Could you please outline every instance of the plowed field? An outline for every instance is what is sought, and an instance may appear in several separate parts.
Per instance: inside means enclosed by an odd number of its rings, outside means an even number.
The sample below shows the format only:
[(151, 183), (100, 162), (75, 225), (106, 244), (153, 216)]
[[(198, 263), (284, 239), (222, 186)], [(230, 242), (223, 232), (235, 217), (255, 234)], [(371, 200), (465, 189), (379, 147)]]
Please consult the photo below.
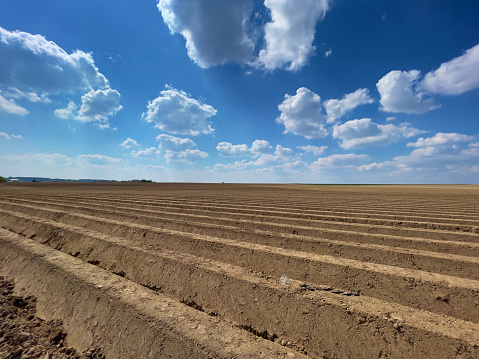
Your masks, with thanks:
[(479, 358), (479, 186), (324, 186), (288, 185), (174, 184), (6, 184), (0, 186), (0, 274), (14, 278), (19, 291), (38, 297), (38, 314), (48, 319), (62, 319), (71, 345), (81, 352), (96, 342), (108, 358), (176, 357), (233, 358), (247, 357), (290, 358)]

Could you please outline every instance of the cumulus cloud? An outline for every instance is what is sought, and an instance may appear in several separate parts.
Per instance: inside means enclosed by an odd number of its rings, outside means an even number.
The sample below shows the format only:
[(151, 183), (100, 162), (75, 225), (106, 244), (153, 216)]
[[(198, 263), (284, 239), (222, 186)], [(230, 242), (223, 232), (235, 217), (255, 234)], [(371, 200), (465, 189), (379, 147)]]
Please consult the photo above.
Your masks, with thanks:
[(263, 153), (254, 163), (257, 166), (276, 165), (274, 164), (289, 162), (293, 157), (293, 150), (289, 148), (284, 147), (280, 145), (276, 145), (275, 149), (274, 154)]
[(457, 143), (470, 141), (474, 140), (474, 137), (468, 135), (453, 133), (442, 133), (440, 132), (432, 137), (426, 138), (420, 137), (416, 142), (407, 144), (408, 147), (414, 147), (418, 148), (423, 147), (440, 146), (457, 144)]
[(172, 33), (179, 33), (185, 38), (188, 55), (196, 64), (203, 68), (226, 63), (226, 62), (245, 63), (253, 60), (254, 43), (248, 34), (249, 20), (253, 12), (254, 0), (237, 0), (233, 1), (215, 0), (158, 0), (158, 7), (166, 24)]
[(56, 109), (54, 112), (55, 116), (61, 118), (61, 119), (65, 119), (74, 118), (74, 112), (77, 108), (76, 104), (74, 102), (70, 101), (67, 106), (66, 108), (60, 109)]
[(324, 126), (327, 119), (321, 112), (322, 104), (321, 99), (318, 95), (306, 88), (302, 87), (297, 90), (296, 95), (293, 96), (286, 94), (284, 102), (277, 107), (281, 111), (281, 115), (275, 121), (284, 125), (285, 129), (284, 133), (291, 133), (303, 136), (308, 139), (326, 137), (328, 133)]
[(123, 147), (127, 149), (130, 149), (128, 148), (139, 146), (139, 144), (134, 140), (129, 137), (126, 140), (120, 144)]
[(155, 157), (159, 155), (161, 152), (162, 151), (155, 147), (151, 147), (144, 150), (132, 151), (130, 153), (132, 157), (141, 158)]
[(16, 88), (22, 91), (32, 91), (41, 93), (56, 94), (73, 91), (84, 88), (108, 88), (108, 80), (99, 71), (94, 63), (92, 55), (79, 50), (69, 54), (53, 42), (46, 40), (42, 35), (33, 35), (25, 32), (17, 31), (12, 32), (0, 27), (0, 85)]
[(345, 95), (341, 100), (335, 99), (331, 99), (324, 102), (325, 109), (328, 116), (328, 120), (331, 122), (342, 117), (347, 113), (351, 111), (355, 108), (360, 105), (373, 103), (374, 101), (369, 95), (369, 90), (364, 88), (363, 89), (359, 89), (352, 93)]
[(196, 143), (188, 138), (181, 138), (165, 134), (160, 135), (155, 138), (160, 142), (159, 147), (166, 150), (175, 151), (184, 151), (191, 148), (196, 147)]
[(147, 112), (143, 114), (143, 118), (148, 122), (154, 123), (160, 130), (176, 134), (180, 134), (196, 136), (200, 134), (209, 134), (214, 131), (208, 119), (216, 114), (217, 110), (209, 105), (201, 103), (185, 92), (166, 85), (166, 90), (161, 91), (160, 96), (148, 103), (147, 108)]
[(328, 147), (329, 146), (323, 146), (317, 147), (319, 146), (306, 145), (308, 146), (298, 146), (297, 148), (305, 152), (303, 153), (312, 154), (318, 156), (324, 153)]
[(78, 158), (81, 161), (83, 161), (89, 164), (102, 166), (107, 165), (112, 165), (119, 164), (123, 161), (121, 159), (107, 156), (99, 154), (90, 154), (86, 155), (79, 155)]
[(255, 140), (250, 147), (245, 144), (234, 145), (228, 142), (220, 142), (216, 148), (221, 156), (228, 157), (234, 157), (251, 156), (255, 157), (259, 156), (263, 154), (269, 154), (273, 152), (273, 149), (269, 142), (265, 140)]
[(479, 88), (479, 44), (469, 49), (462, 55), (442, 64), (437, 70), (430, 72), (426, 74), (421, 84), (424, 89), (431, 94), (454, 95), (458, 95), (471, 90)]
[(2, 96), (1, 91), (0, 93), (0, 111), (4, 111), (10, 114), (19, 115), (26, 115), (30, 112), (29, 111), (15, 103), (13, 99), (9, 100)]
[(273, 148), (268, 141), (264, 140), (256, 140), (252, 143), (251, 152), (255, 154), (268, 154), (272, 152)]
[(122, 109), (122, 107), (119, 103), (120, 99), (120, 95), (118, 91), (110, 89), (104, 90), (92, 90), (81, 97), (82, 103), (80, 110), (76, 119), (83, 122), (100, 122), (100, 126), (104, 127), (108, 127), (108, 117), (112, 116)]
[(186, 149), (188, 150), (176, 152), (178, 151), (175, 151), (167, 150), (165, 155), (164, 156), (166, 160), (167, 163), (172, 162), (170, 161), (183, 162), (190, 163), (195, 162), (201, 159), (208, 157), (208, 153), (201, 151), (197, 149), (192, 150), (190, 149)]
[(424, 94), (420, 89), (419, 82), (420, 72), (415, 69), (410, 71), (391, 71), (379, 80), (376, 85), (381, 97), (380, 102), (382, 111), (398, 113), (400, 112), (410, 114), (420, 114), (441, 107), (434, 103), (434, 99), (430, 98), (424, 99)]
[(246, 144), (234, 145), (228, 142), (220, 142), (217, 146), (216, 148), (221, 156), (230, 157), (239, 157), (251, 155), (251, 150)]
[(330, 49), (326, 51), (324, 55), (325, 55), (325, 58), (327, 58), (332, 55), (332, 51), (333, 53), (332, 49)]
[(370, 158), (369, 156), (364, 154), (359, 154), (336, 154), (326, 157), (320, 158), (311, 164), (311, 167), (333, 167), (342, 166), (340, 167), (347, 166), (345, 167), (357, 165), (359, 163), (369, 160)]
[(266, 70), (273, 70), (281, 68), (285, 68), (292, 71), (297, 71), (307, 64), (309, 58), (313, 55), (315, 48), (312, 44), (314, 39), (316, 23), (323, 19), (329, 7), (329, 0), (303, 0), (300, 7), (296, 0), (265, 0), (264, 4), (270, 11), (272, 21), (266, 24), (264, 29), (265, 33), (265, 48), (259, 52), (259, 62)]
[(406, 122), (399, 126), (391, 125), (393, 124), (379, 125), (368, 118), (364, 118), (346, 122), (341, 125), (335, 125), (333, 128), (333, 137), (341, 140), (340, 145), (344, 149), (361, 148), (372, 146), (384, 146), (398, 141), (402, 138), (409, 138), (425, 132), (411, 127), (410, 128)]
[[(329, 0), (303, 0), (300, 7), (294, 0), (264, 0), (264, 8), (270, 12), (271, 21), (263, 25), (260, 20), (261, 16), (257, 13), (253, 14), (254, 8), (254, 0), (237, 0), (233, 1), (215, 0), (158, 0), (158, 8), (171, 33), (181, 34), (185, 38), (187, 52), (190, 59), (203, 68), (229, 63), (246, 64), (267, 70), (284, 69), (296, 71), (306, 65), (310, 57), (314, 54), (315, 48), (312, 44), (314, 39), (316, 24), (323, 19), (329, 8)], [(255, 48), (261, 48), (256, 57)]]

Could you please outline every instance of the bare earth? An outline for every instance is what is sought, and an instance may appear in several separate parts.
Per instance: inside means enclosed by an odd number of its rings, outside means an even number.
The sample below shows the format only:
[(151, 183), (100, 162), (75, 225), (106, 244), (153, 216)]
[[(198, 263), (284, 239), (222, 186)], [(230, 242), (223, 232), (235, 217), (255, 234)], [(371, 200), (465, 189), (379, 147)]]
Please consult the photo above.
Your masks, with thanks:
[(36, 316), (43, 319), (61, 321), (66, 332), (65, 345), (81, 353), (96, 345), (107, 358), (479, 358), (479, 186), (341, 186), (198, 184), (32, 184), (0, 184), (0, 275), (15, 281), (14, 295), (36, 297)]

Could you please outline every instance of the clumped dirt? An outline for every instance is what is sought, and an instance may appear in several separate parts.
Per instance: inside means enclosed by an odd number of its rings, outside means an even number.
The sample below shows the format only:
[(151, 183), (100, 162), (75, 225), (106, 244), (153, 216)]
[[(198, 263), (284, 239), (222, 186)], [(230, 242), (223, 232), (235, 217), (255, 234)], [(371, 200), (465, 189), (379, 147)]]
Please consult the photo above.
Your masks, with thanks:
[(103, 359), (104, 357), (99, 348), (93, 347), (81, 353), (66, 345), (67, 335), (63, 329), (61, 320), (52, 320), (46, 321), (35, 316), (36, 308), (36, 300), (33, 296), (22, 297), (14, 294), (14, 282), (3, 277), (0, 277), (0, 357), (7, 359), (48, 359), (52, 358), (59, 359)]

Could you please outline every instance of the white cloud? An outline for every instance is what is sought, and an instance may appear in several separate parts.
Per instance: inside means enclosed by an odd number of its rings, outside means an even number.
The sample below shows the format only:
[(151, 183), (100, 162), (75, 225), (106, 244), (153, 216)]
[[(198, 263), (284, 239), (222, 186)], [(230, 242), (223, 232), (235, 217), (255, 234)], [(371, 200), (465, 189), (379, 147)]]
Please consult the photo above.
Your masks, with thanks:
[(119, 105), (120, 95), (118, 91), (110, 89), (105, 90), (92, 90), (81, 97), (82, 103), (80, 110), (76, 119), (83, 122), (99, 122), (100, 128), (108, 128), (108, 117), (114, 115), (123, 108)]
[(246, 63), (253, 59), (254, 44), (248, 35), (249, 19), (252, 14), (254, 4), (253, 0), (237, 0), (233, 1), (215, 0), (202, 1), (192, 0), (158, 0), (158, 7), (165, 22), (172, 33), (179, 33), (185, 38), (188, 55), (195, 63), (204, 68), (229, 62)]
[(300, 69), (307, 64), (309, 58), (313, 55), (315, 48), (312, 44), (314, 39), (316, 23), (323, 19), (329, 7), (329, 0), (302, 0), (299, 7), (296, 0), (265, 0), (264, 5), (270, 10), (272, 21), (265, 25), (265, 48), (259, 52), (259, 62), (266, 70), (273, 70), (286, 67), (287, 70), (296, 71)]
[(478, 147), (479, 147), (479, 142), (474, 142), (476, 143), (471, 143), (470, 142), (469, 147), (475, 147), (473, 148)]
[(208, 119), (216, 114), (217, 110), (211, 106), (206, 104), (202, 104), (185, 92), (167, 86), (157, 98), (149, 102), (147, 106), (147, 112), (143, 113), (143, 117), (146, 121), (155, 123), (158, 128), (163, 131), (172, 133), (196, 136), (200, 134), (209, 134), (214, 131), (209, 122)]
[(285, 129), (284, 133), (291, 133), (303, 136), (308, 139), (326, 137), (328, 133), (324, 126), (326, 122), (326, 118), (321, 112), (321, 99), (318, 95), (306, 88), (302, 87), (297, 90), (296, 95), (293, 96), (286, 94), (284, 102), (277, 107), (281, 111), (281, 115), (275, 120), (279, 123), (284, 125)]
[(415, 69), (410, 71), (391, 71), (379, 80), (376, 85), (381, 97), (380, 101), (381, 105), (381, 110), (388, 112), (414, 114), (420, 114), (441, 107), (433, 102), (433, 98), (423, 99), (423, 94), (420, 90), (418, 84), (419, 84), (420, 72)]
[(479, 88), (479, 45), (477, 45), (469, 49), (462, 55), (442, 64), (438, 69), (427, 74), (425, 76), (421, 84), (426, 91), (433, 94), (452, 95), (458, 95), (471, 90)]
[(220, 142), (217, 146), (216, 148), (221, 156), (230, 157), (238, 157), (247, 156), (251, 155), (251, 151), (246, 144), (234, 145), (230, 143), (226, 142)]
[(311, 153), (316, 156), (318, 156), (324, 153), (328, 147), (329, 146), (322, 146), (318, 147), (316, 146), (309, 145), (305, 146), (299, 146), (296, 148), (300, 149), (306, 153)]
[(161, 152), (158, 148), (154, 147), (151, 147), (144, 150), (132, 151), (130, 153), (132, 157), (141, 158), (155, 157), (159, 155)]
[(372, 146), (384, 146), (398, 141), (402, 138), (409, 138), (425, 132), (409, 127), (407, 123), (404, 123), (399, 126), (391, 125), (393, 124), (382, 125), (372, 122), (372, 120), (368, 118), (366, 118), (349, 121), (341, 125), (335, 125), (333, 128), (333, 137), (341, 140), (340, 145), (344, 149), (361, 148)]
[(196, 147), (196, 143), (188, 138), (181, 138), (165, 134), (158, 135), (156, 138), (160, 143), (159, 147), (166, 150), (177, 151), (177, 152), (182, 151)]
[(325, 58), (327, 58), (332, 55), (332, 51), (333, 53), (332, 49), (330, 49), (326, 51), (324, 55), (325, 55)]
[(336, 154), (326, 157), (320, 158), (311, 164), (311, 167), (315, 168), (324, 167), (347, 166), (352, 166), (370, 159), (369, 155), (361, 154), (359, 155), (350, 153), (352, 154)]
[(0, 132), (0, 139), (2, 138), (6, 139), (10, 139), (10, 136), (7, 134), (3, 132)]
[(195, 162), (201, 159), (208, 157), (208, 153), (201, 151), (197, 149), (192, 150), (190, 149), (186, 149), (188, 150), (178, 152), (176, 151), (167, 150), (165, 155), (164, 156), (166, 160), (167, 163), (173, 161), (190, 163)]
[(31, 91), (52, 94), (56, 94), (90, 88), (108, 88), (108, 80), (100, 73), (93, 60), (92, 55), (79, 50), (69, 54), (53, 42), (46, 40), (42, 35), (33, 35), (25, 32), (17, 31), (12, 32), (0, 27), (0, 85), (3, 86), (16, 88), (22, 91)]
[(359, 89), (352, 93), (345, 95), (341, 100), (335, 99), (331, 99), (324, 102), (324, 106), (326, 111), (328, 115), (328, 120), (331, 122), (344, 116), (346, 113), (351, 111), (355, 108), (360, 105), (373, 103), (374, 101), (369, 95), (369, 90), (364, 88), (363, 89)]
[(22, 135), (18, 135), (12, 134), (11, 137), (17, 139), (23, 139), (23, 136)]
[(126, 140), (120, 144), (123, 147), (127, 149), (130, 149), (128, 148), (139, 146), (139, 144), (134, 140), (129, 137)]
[(275, 149), (274, 154), (263, 153), (254, 163), (257, 166), (276, 165), (274, 164), (289, 162), (293, 157), (293, 150), (289, 148), (286, 148), (280, 145), (276, 145)]
[(214, 171), (237, 171), (250, 169), (255, 166), (253, 161), (240, 160), (242, 161), (235, 161), (234, 163), (222, 164), (215, 164), (214, 169)]
[(12, 88), (7, 89), (9, 90), (3, 91), (4, 96), (10, 99), (26, 99), (31, 102), (37, 103), (38, 102), (47, 104), (52, 102), (51, 101), (44, 93), (39, 96), (37, 93), (33, 92), (25, 92), (18, 90), (20, 89)]
[(0, 94), (0, 111), (4, 111), (10, 114), (19, 115), (26, 115), (30, 112), (29, 111), (22, 107), (16, 104), (13, 99), (9, 100), (2, 96), (1, 92)]
[(255, 140), (252, 144), (251, 151), (252, 153), (257, 154), (268, 154), (272, 152), (274, 150), (273, 149), (269, 142), (265, 140)]
[(60, 109), (56, 109), (54, 112), (55, 116), (60, 118), (63, 119), (67, 119), (72, 118), (74, 117), (73, 113), (76, 109), (77, 107), (75, 103), (71, 101), (70, 101), (67, 106), (66, 108)]
[(410, 147), (414, 147), (418, 148), (425, 147), (451, 145), (463, 142), (471, 141), (475, 138), (472, 136), (454, 133), (442, 133), (440, 132), (432, 137), (426, 138), (420, 138), (414, 143), (408, 143), (407, 146)]
[(396, 117), (387, 117), (386, 120), (386, 122), (390, 122), (396, 120)]
[(78, 158), (81, 161), (83, 161), (89, 164), (102, 166), (107, 165), (114, 165), (119, 164), (123, 161), (121, 159), (107, 156), (99, 154), (90, 154), (86, 155), (79, 155)]

